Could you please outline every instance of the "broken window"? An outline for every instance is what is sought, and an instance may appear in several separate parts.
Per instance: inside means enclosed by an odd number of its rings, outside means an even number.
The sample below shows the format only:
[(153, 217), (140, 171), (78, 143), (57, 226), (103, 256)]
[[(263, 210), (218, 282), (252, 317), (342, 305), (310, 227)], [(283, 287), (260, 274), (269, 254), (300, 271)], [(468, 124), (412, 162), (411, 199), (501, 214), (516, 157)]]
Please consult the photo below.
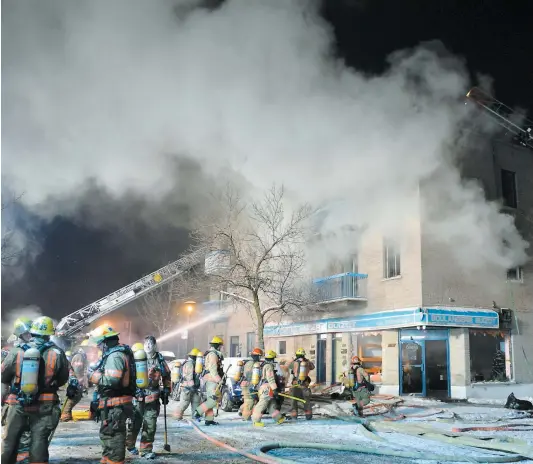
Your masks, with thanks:
[(470, 346), (470, 358), (471, 382), (496, 381), (506, 381), (511, 379), (510, 338), (509, 331), (475, 330), (470, 330), (469, 338)]

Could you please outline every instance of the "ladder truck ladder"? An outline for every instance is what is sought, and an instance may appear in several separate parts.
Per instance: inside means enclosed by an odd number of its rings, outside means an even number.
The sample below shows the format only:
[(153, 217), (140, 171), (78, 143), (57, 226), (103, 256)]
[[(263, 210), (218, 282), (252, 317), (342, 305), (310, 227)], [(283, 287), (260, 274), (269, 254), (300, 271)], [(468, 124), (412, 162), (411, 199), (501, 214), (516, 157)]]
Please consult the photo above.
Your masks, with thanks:
[(465, 96), (482, 108), (501, 126), (514, 135), (515, 140), (521, 145), (528, 148), (533, 149), (533, 122), (518, 113), (479, 88), (474, 86)]
[(67, 337), (71, 336), (97, 319), (117, 309), (162, 285), (170, 282), (202, 261), (206, 254), (205, 250), (200, 249), (181, 258), (102, 298), (62, 318), (58, 324), (56, 330), (58, 335)]

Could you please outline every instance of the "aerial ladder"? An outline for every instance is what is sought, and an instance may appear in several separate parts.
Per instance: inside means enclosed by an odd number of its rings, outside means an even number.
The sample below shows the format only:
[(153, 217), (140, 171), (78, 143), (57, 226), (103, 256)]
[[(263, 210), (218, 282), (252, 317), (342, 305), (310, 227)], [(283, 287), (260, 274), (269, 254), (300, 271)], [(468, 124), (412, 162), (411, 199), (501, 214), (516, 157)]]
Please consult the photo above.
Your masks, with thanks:
[(96, 320), (103, 316), (112, 312), (161, 286), (170, 282), (203, 261), (206, 253), (204, 249), (199, 249), (163, 267), (88, 305), (68, 315), (61, 319), (56, 328), (56, 334), (61, 337), (69, 338)]
[(478, 87), (474, 87), (467, 93), (466, 97), (480, 107), (498, 123), (502, 127), (512, 134), (517, 143), (528, 148), (533, 149), (533, 122), (496, 99)]

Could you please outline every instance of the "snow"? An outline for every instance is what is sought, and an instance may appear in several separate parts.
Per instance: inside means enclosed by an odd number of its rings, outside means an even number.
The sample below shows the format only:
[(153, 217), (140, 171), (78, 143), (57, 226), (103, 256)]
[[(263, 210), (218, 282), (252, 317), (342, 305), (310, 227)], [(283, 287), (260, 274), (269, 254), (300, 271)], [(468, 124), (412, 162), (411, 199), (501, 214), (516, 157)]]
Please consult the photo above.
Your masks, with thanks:
[[(229, 413), (221, 412), (217, 419), (222, 425), (207, 428), (201, 423), (200, 428), (210, 436), (234, 447), (255, 454), (261, 445), (280, 442), (296, 443), (300, 442), (342, 445), (351, 447), (360, 446), (407, 451), (417, 451), (431, 455), (466, 456), (497, 456), (505, 453), (463, 446), (455, 446), (421, 437), (397, 433), (376, 433), (385, 441), (379, 442), (367, 437), (360, 424), (350, 421), (350, 404), (346, 402), (315, 403), (313, 420), (307, 421), (302, 418), (279, 425), (274, 423), (268, 416), (264, 418), (265, 428), (253, 427), (251, 423), (242, 421), (235, 412)], [(532, 430), (475, 432), (467, 432), (463, 435), (478, 437), (497, 437), (503, 439), (521, 439), (533, 447), (533, 419), (530, 414), (518, 411), (510, 411), (494, 405), (458, 404), (414, 398), (407, 398), (392, 411), (382, 415), (369, 416), (367, 420), (382, 421), (386, 418), (398, 419), (398, 415), (406, 415), (405, 419), (388, 423), (421, 424), (432, 427), (435, 431), (450, 432), (453, 427), (490, 426), (499, 426), (507, 424), (528, 424)], [(159, 454), (157, 459), (150, 462), (239, 463), (252, 462), (247, 458), (221, 448), (201, 437), (188, 422), (175, 420), (171, 417), (176, 404), (170, 404), (168, 417), (169, 439), (172, 450), (170, 454), (163, 453), (163, 425), (162, 414), (159, 420), (155, 450)], [(90, 464), (99, 462), (101, 450), (98, 437), (98, 424), (91, 421), (74, 423), (60, 423), (50, 449), (52, 464), (84, 462)], [(372, 464), (385, 463), (434, 463), (438, 461), (339, 452), (291, 448), (270, 451), (269, 455), (305, 463), (344, 463), (363, 462)], [(129, 457), (128, 462), (133, 464), (149, 462), (146, 459)], [(520, 462), (533, 464), (533, 460), (525, 460)], [(332, 417), (344, 416), (344, 421)], [(421, 419), (416, 415), (425, 415)]]

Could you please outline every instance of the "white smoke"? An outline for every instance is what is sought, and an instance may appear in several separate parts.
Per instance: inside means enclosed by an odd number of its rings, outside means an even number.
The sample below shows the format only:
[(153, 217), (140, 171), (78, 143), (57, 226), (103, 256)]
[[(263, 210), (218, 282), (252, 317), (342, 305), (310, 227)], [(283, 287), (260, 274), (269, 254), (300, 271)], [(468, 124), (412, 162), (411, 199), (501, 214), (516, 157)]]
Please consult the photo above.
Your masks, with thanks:
[[(465, 266), (496, 264), (506, 267), (523, 259), (525, 246), (511, 222), (470, 185), (464, 184), (450, 160), (461, 124), (474, 117), (460, 100), (470, 86), (463, 63), (434, 43), (391, 54), (388, 68), (382, 76), (368, 76), (349, 68), (334, 58), (331, 28), (318, 16), (315, 2), (278, 0), (229, 0), (215, 10), (199, 9), (175, 16), (172, 1), (93, 0), (89, 2), (9, 0), (4, 2), (3, 135), (4, 175), (25, 194), (23, 200), (37, 212), (61, 207), (67, 212), (88, 180), (95, 179), (113, 195), (121, 196), (130, 191), (154, 201), (173, 192), (176, 171), (169, 169), (168, 153), (185, 154), (201, 164), (211, 184), (224, 172), (232, 169), (258, 190), (283, 182), (294, 201), (308, 201), (324, 211), (321, 233), (326, 237), (370, 223), (384, 230), (392, 229), (418, 214), (419, 183), (440, 171), (431, 189), (448, 193), (451, 202), (464, 205), (458, 210), (446, 208), (446, 228), (429, 227), (442, 242), (469, 244), (458, 248)], [(211, 185), (191, 183), (187, 193), (191, 199), (203, 194)], [(351, 234), (341, 234), (338, 238), (344, 243)], [(337, 244), (334, 248), (344, 252), (348, 247)], [(503, 238), (511, 247), (500, 247)], [(50, 195), (62, 201), (50, 203)]]

